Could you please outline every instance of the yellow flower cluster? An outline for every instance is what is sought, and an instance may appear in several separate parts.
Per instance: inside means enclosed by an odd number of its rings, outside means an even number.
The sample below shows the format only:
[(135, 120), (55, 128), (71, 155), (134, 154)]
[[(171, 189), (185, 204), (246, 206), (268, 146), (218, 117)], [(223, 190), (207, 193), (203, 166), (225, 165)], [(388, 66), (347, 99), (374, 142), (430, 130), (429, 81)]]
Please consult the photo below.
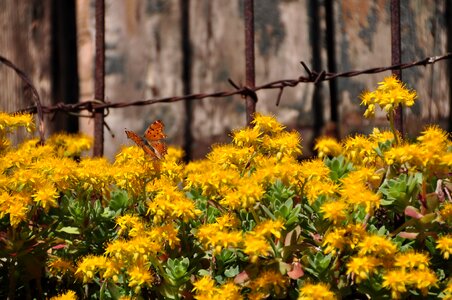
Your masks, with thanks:
[(321, 283), (314, 284), (312, 283), (308, 283), (301, 286), (299, 295), (298, 300), (326, 300), (333, 299), (331, 300), (337, 299), (336, 295), (332, 292), (327, 284)]
[[(115, 217), (115, 237), (105, 244), (101, 255), (90, 254), (79, 260), (77, 266), (49, 251), (52, 258), (48, 264), (49, 273), (59, 279), (71, 272), (87, 283), (99, 281), (128, 286), (132, 296), (139, 295), (144, 287), (156, 291), (160, 275), (170, 276), (169, 259), (178, 258), (187, 252), (202, 250), (201, 260), (210, 260), (210, 269), (187, 275), (185, 288), (193, 286), (196, 299), (262, 299), (277, 295), (281, 298), (291, 286), (291, 279), (302, 277), (291, 269), (293, 262), (307, 263), (304, 256), (319, 254), (335, 259), (330, 267), (346, 273), (355, 285), (374, 279), (394, 298), (402, 297), (408, 291), (417, 290), (425, 296), (430, 288), (438, 286), (438, 279), (432, 270), (429, 255), (420, 252), (405, 251), (388, 236), (375, 230), (375, 214), (385, 203), (385, 191), (379, 188), (384, 179), (393, 178), (396, 172), (421, 172), (426, 178), (433, 174), (449, 184), (452, 145), (449, 134), (435, 126), (428, 127), (415, 142), (398, 144), (392, 132), (375, 130), (369, 136), (357, 135), (340, 142), (330, 138), (318, 138), (315, 148), (320, 157), (300, 162), (301, 146), (299, 133), (287, 131), (274, 117), (257, 114), (250, 127), (232, 132), (232, 144), (214, 146), (206, 159), (183, 165), (181, 150), (169, 148), (166, 156), (157, 162), (149, 160), (139, 147), (123, 147), (112, 163), (104, 158), (79, 158), (92, 142), (84, 136), (58, 135), (51, 137), (45, 145), (37, 145), (37, 140), (30, 140), (14, 148), (0, 146), (0, 219), (5, 218), (12, 229), (28, 228), (38, 213), (52, 214), (59, 207), (62, 195), (77, 195), (79, 201), (100, 200), (101, 205), (108, 205), (113, 189), (125, 190), (132, 203)], [(389, 112), (400, 103), (411, 105), (415, 95), (392, 77), (386, 79), (372, 96), (364, 96), (370, 114), (377, 104)], [(299, 299), (335, 299), (337, 290), (323, 283), (314, 283), (302, 278), (299, 282)], [(215, 276), (215, 263), (225, 253), (232, 253), (240, 261), (232, 272), (241, 272), (237, 277), (251, 275), (240, 282)], [(440, 199), (436, 210), (429, 212), (441, 224), (449, 222), (451, 217), (450, 195), (444, 189), (428, 195)], [(452, 239), (450, 235), (439, 234), (435, 242), (438, 255), (447, 260), (452, 252)], [(341, 156), (336, 162), (348, 164), (344, 173), (332, 175), (335, 167), (330, 166), (331, 158)], [(56, 299), (71, 299), (76, 296), (70, 291)], [(0, 129), (17, 125), (3, 125), (0, 114)], [(29, 126), (24, 116), (24, 120), (13, 123)], [(431, 207), (420, 208), (421, 216)], [(258, 274), (246, 272), (260, 267)], [(176, 282), (164, 277), (165, 284)]]
[(218, 299), (233, 300), (238, 299), (236, 300), (244, 299), (240, 292), (241, 287), (235, 284), (231, 281), (228, 281), (220, 286), (216, 286), (215, 281), (211, 277), (205, 276), (193, 283), (194, 288), (192, 290), (196, 292), (195, 299), (202, 300), (209, 300)]
[(20, 127), (24, 127), (28, 132), (32, 132), (34, 129), (33, 116), (28, 114), (19, 114), (11, 115), (6, 113), (0, 112), (0, 153), (2, 152), (10, 146), (10, 142), (8, 138), (7, 139), (7, 134), (12, 132)]
[[(84, 158), (79, 162), (73, 159), (81, 156), (83, 152), (89, 149), (92, 143), (90, 138), (80, 135), (57, 134), (49, 138), (44, 145), (37, 145), (37, 139), (27, 140), (16, 148), (8, 147), (3, 149), (0, 159), (0, 217), (9, 216), (11, 226), (15, 227), (29, 218), (34, 206), (40, 207), (47, 212), (53, 207), (57, 207), (60, 194), (72, 191), (80, 195), (93, 196), (103, 199), (109, 199), (112, 187), (124, 189), (134, 196), (146, 195), (146, 182), (141, 178), (149, 178), (149, 182), (158, 175), (160, 171), (157, 166), (149, 161), (139, 147), (125, 147), (117, 156), (113, 165), (104, 158)], [(162, 164), (164, 168), (163, 174), (173, 180), (181, 180), (182, 166), (178, 162), (182, 155), (181, 151), (171, 148)], [(1, 113), (0, 118), (0, 125), (2, 132), (20, 126), (26, 126), (28, 130), (33, 128), (32, 117), (28, 115), (20, 115), (12, 116)]]
[(76, 300), (78, 299), (75, 292), (71, 290), (64, 293), (54, 297), (50, 298), (52, 300)]
[(391, 290), (391, 295), (393, 299), (398, 299), (410, 288), (414, 288), (419, 289), (424, 297), (427, 296), (429, 288), (437, 286), (437, 280), (438, 280), (434, 271), (428, 268), (429, 262), (429, 258), (426, 254), (411, 252), (399, 253), (395, 255), (394, 268), (387, 268), (383, 276), (383, 282), (382, 286)]
[(301, 154), (300, 136), (298, 132), (289, 132), (283, 131), (284, 127), (272, 117), (264, 116), (257, 114), (252, 124), (253, 127), (235, 131), (233, 135), (233, 143), (229, 145), (220, 145), (214, 146), (207, 159), (189, 163), (186, 168), (185, 188), (188, 190), (194, 188), (199, 189), (203, 196), (207, 197), (230, 209), (252, 209), (261, 199), (265, 192), (265, 188), (277, 179), (287, 182), (296, 182), (300, 168), (296, 160), (297, 156)]
[(129, 286), (135, 294), (139, 293), (143, 287), (152, 287), (156, 279), (155, 273), (149, 266), (158, 263), (158, 256), (164, 254), (165, 247), (174, 248), (179, 245), (178, 230), (173, 223), (161, 226), (155, 226), (151, 227), (140, 218), (136, 216), (129, 215), (125, 215), (118, 218), (116, 222), (119, 229), (118, 233), (120, 237), (108, 244), (105, 251), (105, 255), (101, 256), (89, 256), (85, 257), (79, 262), (76, 274), (83, 275), (83, 282), (90, 282), (96, 276), (116, 282), (121, 278), (126, 277)]
[(224, 248), (239, 249), (250, 256), (250, 262), (256, 262), (259, 257), (265, 257), (271, 254), (272, 249), (269, 240), (273, 238), (279, 239), (281, 236), (281, 232), (284, 228), (284, 223), (280, 220), (268, 220), (259, 224), (252, 230), (248, 231), (244, 234), (238, 227), (238, 220), (229, 214), (227, 214), (217, 218), (215, 223), (201, 225), (198, 229), (196, 236), (201, 242), (205, 249), (213, 249), (215, 254), (219, 254)]
[(449, 138), (449, 134), (437, 126), (428, 126), (417, 139), (417, 143), (410, 144), (406, 143), (393, 147), (384, 153), (385, 162), (389, 165), (402, 165), (411, 172), (420, 171), (435, 171), (435, 173), (447, 173), (452, 164), (451, 160), (452, 156), (450, 150), (452, 143)]
[(364, 115), (365, 117), (369, 117), (375, 115), (375, 109), (377, 105), (382, 109), (389, 113), (394, 111), (399, 105), (404, 105), (408, 107), (413, 105), (415, 100), (417, 96), (415, 91), (407, 89), (404, 84), (393, 75), (385, 78), (382, 82), (380, 82), (378, 87), (375, 91), (369, 92), (370, 91), (364, 92), (361, 96), (362, 104), (367, 106), (367, 109)]
[(373, 131), (369, 136), (359, 135), (348, 137), (341, 142), (339, 142), (335, 139), (331, 137), (321, 137), (317, 139), (314, 148), (317, 152), (319, 158), (343, 156), (347, 158), (347, 160), (358, 166), (382, 166), (384, 162), (383, 160), (375, 150), (379, 145), (381, 143), (394, 140), (394, 136), (392, 132), (388, 131), (381, 131), (375, 127)]

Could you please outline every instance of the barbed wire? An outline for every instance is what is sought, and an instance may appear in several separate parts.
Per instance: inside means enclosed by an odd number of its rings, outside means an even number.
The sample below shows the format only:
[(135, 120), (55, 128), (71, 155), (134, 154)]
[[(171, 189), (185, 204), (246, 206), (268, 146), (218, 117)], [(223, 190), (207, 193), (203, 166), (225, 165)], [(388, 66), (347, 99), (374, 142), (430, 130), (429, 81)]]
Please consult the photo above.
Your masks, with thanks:
[[(150, 105), (158, 103), (169, 103), (187, 100), (199, 100), (207, 98), (221, 98), (235, 95), (250, 96), (257, 101), (257, 97), (256, 92), (260, 90), (279, 89), (276, 105), (279, 105), (284, 89), (290, 87), (295, 87), (301, 83), (312, 83), (316, 84), (320, 82), (332, 80), (338, 78), (346, 78), (355, 77), (364, 74), (375, 74), (387, 71), (399, 69), (401, 70), (419, 66), (425, 66), (433, 64), (439, 61), (452, 58), (452, 53), (447, 53), (443, 55), (427, 57), (420, 60), (407, 63), (398, 64), (382, 67), (377, 67), (360, 70), (356, 70), (337, 73), (332, 73), (324, 71), (318, 72), (309, 69), (303, 60), (300, 62), (308, 76), (303, 76), (293, 79), (288, 79), (278, 80), (267, 83), (252, 88), (237, 85), (232, 79), (228, 79), (229, 83), (234, 87), (234, 90), (224, 91), (220, 91), (209, 93), (197, 93), (179, 96), (130, 101), (116, 102), (103, 102), (96, 100), (88, 100), (72, 104), (64, 103), (59, 103), (49, 106), (37, 104), (20, 110), (19, 112), (40, 113), (39, 109), (44, 113), (51, 113), (61, 111), (72, 113), (83, 111), (85, 110), (91, 112), (102, 110), (107, 110), (111, 108), (120, 108), (134, 106), (141, 106)], [(27, 84), (32, 83), (29, 80)], [(0, 62), (5, 62), (1, 59)]]

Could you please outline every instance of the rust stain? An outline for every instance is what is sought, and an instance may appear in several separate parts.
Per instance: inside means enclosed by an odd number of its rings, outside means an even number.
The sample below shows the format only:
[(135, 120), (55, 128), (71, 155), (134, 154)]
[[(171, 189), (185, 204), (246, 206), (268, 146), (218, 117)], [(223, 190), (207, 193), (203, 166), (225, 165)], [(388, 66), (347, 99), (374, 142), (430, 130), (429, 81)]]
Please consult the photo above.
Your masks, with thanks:
[(371, 6), (371, 2), (369, 1), (353, 0), (350, 0), (342, 2), (342, 13), (346, 27), (350, 28), (351, 27), (368, 27), (367, 17), (369, 13)]

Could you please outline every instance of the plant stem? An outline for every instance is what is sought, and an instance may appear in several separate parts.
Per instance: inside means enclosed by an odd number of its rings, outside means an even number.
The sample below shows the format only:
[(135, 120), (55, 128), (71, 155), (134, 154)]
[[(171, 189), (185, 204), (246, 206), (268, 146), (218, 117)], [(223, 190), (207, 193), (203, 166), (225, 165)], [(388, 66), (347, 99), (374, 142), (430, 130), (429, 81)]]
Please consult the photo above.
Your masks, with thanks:
[(400, 142), (398, 136), (396, 128), (395, 130), (394, 121), (394, 111), (392, 111), (388, 112), (388, 114), (390, 123), (390, 127), (394, 135), (395, 145), (398, 146)]
[(275, 258), (280, 258), (281, 256), (276, 246), (276, 245), (272, 239), (273, 238), (267, 238), (268, 242), (269, 241), (272, 248), (274, 252), (275, 256)]

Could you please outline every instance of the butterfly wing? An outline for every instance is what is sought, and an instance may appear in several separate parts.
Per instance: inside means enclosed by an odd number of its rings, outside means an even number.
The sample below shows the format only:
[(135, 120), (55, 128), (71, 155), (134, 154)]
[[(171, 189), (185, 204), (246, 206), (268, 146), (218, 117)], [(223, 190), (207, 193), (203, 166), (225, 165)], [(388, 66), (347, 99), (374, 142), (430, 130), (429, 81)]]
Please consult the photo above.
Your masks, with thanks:
[(152, 141), (151, 140), (150, 145), (153, 149), (156, 156), (160, 159), (162, 159), (164, 155), (165, 156), (167, 152), (167, 148), (165, 143), (161, 141)]
[(145, 132), (144, 137), (145, 135), (146, 140), (151, 141), (158, 141), (162, 139), (166, 138), (166, 136), (164, 132), (164, 125), (162, 121), (160, 120), (156, 120), (149, 126)]
[(125, 130), (125, 132), (128, 138), (135, 142), (135, 143), (138, 146), (143, 149), (143, 151), (153, 159), (159, 159), (162, 157), (157, 156), (153, 148), (151, 148), (145, 140), (134, 132), (132, 131)]

